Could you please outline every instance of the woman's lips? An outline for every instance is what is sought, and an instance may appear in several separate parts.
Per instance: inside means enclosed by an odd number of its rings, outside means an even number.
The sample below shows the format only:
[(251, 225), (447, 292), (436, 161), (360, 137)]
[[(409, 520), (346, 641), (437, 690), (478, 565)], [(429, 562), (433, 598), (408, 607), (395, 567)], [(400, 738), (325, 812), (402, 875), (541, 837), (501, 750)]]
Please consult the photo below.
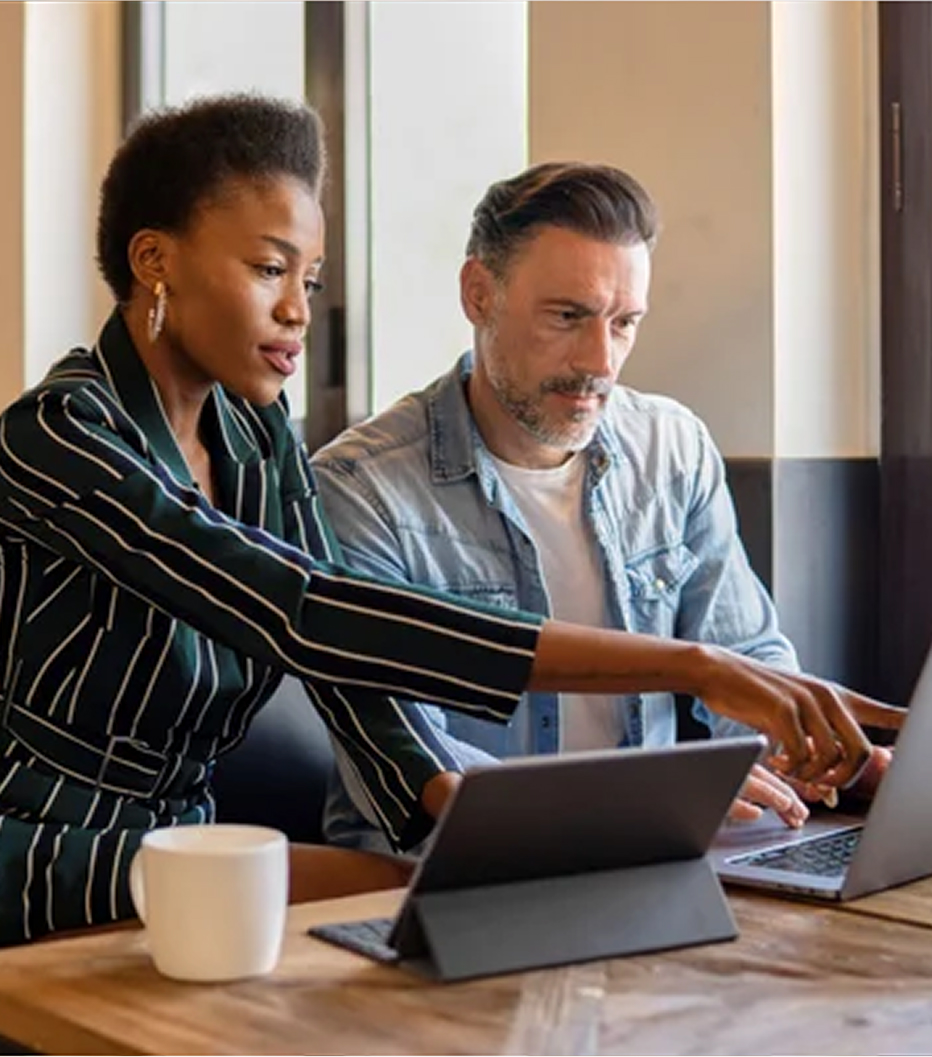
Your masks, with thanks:
[(286, 377), (292, 376), (297, 368), (297, 358), (304, 347), (298, 345), (265, 345), (260, 347), (260, 351), (263, 356), (277, 372)]

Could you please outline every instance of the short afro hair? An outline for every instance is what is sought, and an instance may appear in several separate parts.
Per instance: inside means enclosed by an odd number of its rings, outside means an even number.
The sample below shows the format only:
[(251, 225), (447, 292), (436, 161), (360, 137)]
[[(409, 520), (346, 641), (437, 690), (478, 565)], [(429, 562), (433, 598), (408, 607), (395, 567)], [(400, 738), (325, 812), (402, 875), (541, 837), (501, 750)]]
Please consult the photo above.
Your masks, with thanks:
[(548, 162), (529, 168), (515, 176), (492, 184), (475, 210), (465, 253), (478, 259), (501, 279), (517, 249), (536, 235), (542, 227), (557, 226), (602, 241), (628, 245), (643, 243), (652, 249), (657, 239), (659, 224), (655, 205), (646, 190), (628, 173), (608, 165), (576, 162)]
[(304, 104), (245, 92), (198, 98), (179, 106), (162, 108), (143, 114), (113, 157), (101, 187), (97, 232), (97, 261), (102, 275), (119, 303), (129, 300), (134, 282), (127, 251), (133, 235), (145, 227), (179, 234), (186, 229), (199, 207), (219, 193), (228, 181), (239, 179), (261, 181), (287, 175), (304, 183), (314, 196), (319, 196), (326, 165), (322, 124), (316, 112)]

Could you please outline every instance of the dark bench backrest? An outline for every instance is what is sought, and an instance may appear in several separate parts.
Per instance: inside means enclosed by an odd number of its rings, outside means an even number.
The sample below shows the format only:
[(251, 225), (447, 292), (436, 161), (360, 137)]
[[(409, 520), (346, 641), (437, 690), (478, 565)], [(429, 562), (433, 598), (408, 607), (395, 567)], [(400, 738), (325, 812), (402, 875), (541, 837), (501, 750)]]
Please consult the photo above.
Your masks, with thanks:
[(275, 695), (258, 714), (241, 744), (218, 760), (213, 781), (218, 821), (253, 823), (279, 828), (293, 841), (323, 843), (321, 826), (328, 776), (333, 765), (333, 751), (326, 728), (311, 704), (303, 687), (297, 679), (286, 677)]

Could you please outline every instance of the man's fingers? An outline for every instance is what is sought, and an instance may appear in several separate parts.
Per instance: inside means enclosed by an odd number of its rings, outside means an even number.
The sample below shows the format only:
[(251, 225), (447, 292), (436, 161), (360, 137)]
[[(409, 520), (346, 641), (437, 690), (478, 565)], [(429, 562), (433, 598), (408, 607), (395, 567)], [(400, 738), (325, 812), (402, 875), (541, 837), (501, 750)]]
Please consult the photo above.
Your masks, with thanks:
[[(809, 813), (807, 807), (792, 788), (776, 775), (756, 763), (752, 768), (741, 790), (740, 799), (749, 808), (770, 808), (788, 825), (795, 827), (802, 825)], [(742, 808), (743, 815), (731, 814), (732, 819), (741, 817), (752, 819), (759, 816), (760, 810), (753, 813)], [(734, 807), (738, 808), (737, 800)]]
[(738, 797), (732, 803), (729, 809), (728, 816), (729, 821), (736, 822), (750, 822), (755, 821), (763, 814), (763, 809), (746, 800), (742, 797)]

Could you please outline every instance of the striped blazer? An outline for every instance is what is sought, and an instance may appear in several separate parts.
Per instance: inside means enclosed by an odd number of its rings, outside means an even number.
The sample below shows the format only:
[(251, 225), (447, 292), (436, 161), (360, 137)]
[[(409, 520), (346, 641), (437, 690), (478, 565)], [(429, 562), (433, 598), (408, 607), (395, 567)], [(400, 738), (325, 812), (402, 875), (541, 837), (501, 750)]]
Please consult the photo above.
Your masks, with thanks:
[[(216, 507), (198, 492), (170, 429), (156, 390), (119, 313), (113, 313), (93, 350), (75, 349), (0, 416), (0, 817), (94, 829), (111, 819), (89, 805), (117, 800), (143, 808), (145, 826), (176, 820), (168, 805), (199, 802), (210, 816), (209, 769), (214, 757), (236, 744), (286, 671), (302, 679), (312, 703), (351, 762), (391, 842), (402, 849), (421, 840), (430, 825), (418, 801), (425, 780), (457, 765), (408, 699), (433, 702), (506, 723), (529, 675), (541, 618), (452, 599), (429, 589), (385, 583), (346, 570), (321, 511), (305, 451), (289, 425), (286, 399), (261, 409), (215, 387), (204, 411), (204, 434), (214, 468)], [(44, 781), (47, 803), (19, 803), (16, 796), (24, 778)]]

